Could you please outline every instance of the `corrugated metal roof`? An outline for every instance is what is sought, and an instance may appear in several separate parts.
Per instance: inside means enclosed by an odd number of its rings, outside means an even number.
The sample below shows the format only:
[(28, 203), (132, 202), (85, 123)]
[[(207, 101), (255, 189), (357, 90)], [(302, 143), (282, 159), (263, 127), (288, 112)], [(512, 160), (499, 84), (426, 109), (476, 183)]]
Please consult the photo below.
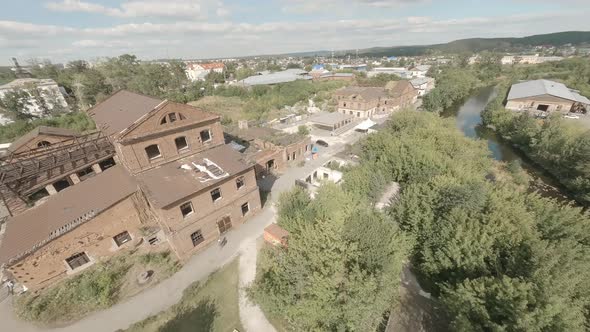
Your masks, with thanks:
[(540, 80), (536, 80), (519, 83), (512, 85), (507, 99), (510, 100), (525, 98), (543, 95), (548, 95), (572, 101), (579, 101), (575, 94), (563, 84), (558, 82), (541, 79)]
[(284, 83), (291, 82), (298, 80), (310, 80), (313, 78), (307, 74), (307, 72), (301, 69), (293, 68), (278, 72), (267, 74), (251, 76), (238, 82), (250, 86), (257, 85), (264, 85)]

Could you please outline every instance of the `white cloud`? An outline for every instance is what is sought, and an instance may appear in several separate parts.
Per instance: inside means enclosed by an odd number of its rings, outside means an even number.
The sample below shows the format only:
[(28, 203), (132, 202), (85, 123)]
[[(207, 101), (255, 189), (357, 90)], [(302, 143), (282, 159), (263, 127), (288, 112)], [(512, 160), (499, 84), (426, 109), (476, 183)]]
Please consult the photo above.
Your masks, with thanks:
[[(0, 59), (7, 59), (14, 54), (27, 58), (55, 53), (55, 61), (60, 61), (99, 56), (112, 56), (124, 53), (134, 53), (141, 57), (155, 58), (168, 56), (190, 58), (250, 55), (333, 49), (352, 49), (379, 46), (408, 45), (439, 43), (463, 38), (478, 37), (497, 37), (520, 36), (564, 30), (590, 30), (590, 22), (584, 19), (584, 13), (579, 10), (537, 14), (491, 17), (474, 17), (441, 20), (428, 17), (410, 17), (391, 19), (362, 19), (301, 21), (297, 22), (236, 23), (228, 21), (209, 23), (190, 20), (120, 24), (108, 27), (73, 28), (64, 26), (42, 25), (11, 21), (0, 21)], [(59, 49), (75, 49), (70, 53), (60, 54)]]
[(85, 2), (81, 0), (63, 0), (59, 2), (54, 1), (46, 3), (46, 8), (54, 11), (69, 12), (81, 12), (101, 14), (110, 16), (127, 18), (136, 17), (202, 17), (203, 15), (199, 1), (183, 0), (133, 0), (122, 3), (119, 8), (113, 8), (89, 2)]

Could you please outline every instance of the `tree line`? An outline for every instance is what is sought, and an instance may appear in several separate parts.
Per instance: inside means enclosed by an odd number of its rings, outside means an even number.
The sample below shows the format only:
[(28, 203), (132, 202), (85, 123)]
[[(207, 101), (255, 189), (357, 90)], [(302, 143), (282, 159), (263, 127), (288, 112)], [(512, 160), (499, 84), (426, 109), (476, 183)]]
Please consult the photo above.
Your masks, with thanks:
[[(528, 192), (526, 187), (515, 183), (513, 165), (504, 165), (492, 159), (485, 143), (467, 138), (458, 131), (452, 119), (444, 119), (427, 112), (401, 112), (392, 116), (385, 129), (361, 141), (361, 164), (346, 171), (341, 187), (325, 186), (314, 201), (298, 190), (280, 199), (278, 223), (291, 232), (287, 248), (264, 250), (253, 291), (254, 297), (266, 311), (285, 318), (293, 330), (372, 331), (379, 325), (379, 319), (395, 302), (400, 270), (406, 256), (422, 285), (438, 299), (449, 318), (449, 329), (460, 331), (584, 331), (588, 325), (590, 301), (590, 216), (581, 209), (560, 203)], [(400, 182), (402, 189), (400, 196), (384, 213), (376, 212), (372, 206), (390, 181)]]

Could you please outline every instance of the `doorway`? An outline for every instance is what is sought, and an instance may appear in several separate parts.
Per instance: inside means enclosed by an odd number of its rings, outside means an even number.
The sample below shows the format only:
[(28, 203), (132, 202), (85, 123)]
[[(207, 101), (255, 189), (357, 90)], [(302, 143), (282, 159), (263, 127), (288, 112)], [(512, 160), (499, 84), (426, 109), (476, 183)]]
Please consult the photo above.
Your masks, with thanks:
[(221, 234), (223, 234), (230, 230), (232, 226), (231, 220), (230, 216), (226, 216), (217, 222), (217, 223), (220, 235)]

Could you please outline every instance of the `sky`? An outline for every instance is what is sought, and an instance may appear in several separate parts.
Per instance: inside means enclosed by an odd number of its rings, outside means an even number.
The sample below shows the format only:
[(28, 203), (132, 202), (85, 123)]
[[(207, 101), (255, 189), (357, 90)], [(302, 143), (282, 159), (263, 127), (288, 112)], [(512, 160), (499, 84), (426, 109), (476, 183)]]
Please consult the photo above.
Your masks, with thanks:
[(131, 53), (145, 60), (165, 58), (200, 59), (309, 51), (353, 49), (380, 46), (420, 45), (446, 42), (458, 39), (476, 37), (518, 37), (537, 34), (573, 30), (590, 30), (590, 0), (471, 0), (188, 0), (2, 0), (0, 12), (0, 65), (8, 65), (11, 57), (17, 57), (22, 64), (33, 59), (48, 59), (55, 63), (81, 59), (92, 60), (96, 58)]

